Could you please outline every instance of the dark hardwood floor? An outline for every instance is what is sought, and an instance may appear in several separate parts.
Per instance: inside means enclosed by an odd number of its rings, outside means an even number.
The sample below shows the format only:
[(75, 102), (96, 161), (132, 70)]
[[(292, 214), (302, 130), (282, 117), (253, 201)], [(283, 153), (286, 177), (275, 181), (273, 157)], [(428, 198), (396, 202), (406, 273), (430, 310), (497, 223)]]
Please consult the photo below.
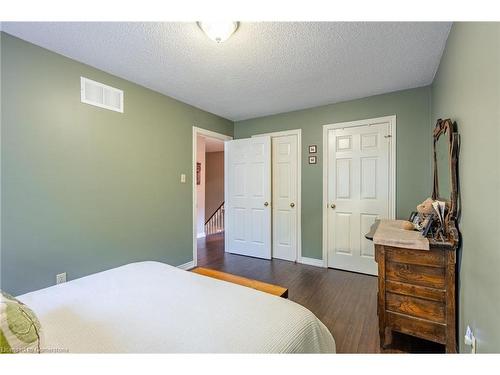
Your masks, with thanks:
[[(289, 288), (289, 299), (304, 306), (313, 312), (328, 328), (335, 339), (338, 353), (380, 353), (377, 311), (377, 277), (331, 269), (327, 269), (274, 259), (272, 261), (224, 253), (224, 234), (216, 234), (198, 240), (198, 265), (282, 286)], [(402, 334), (394, 333), (391, 347), (381, 351), (385, 353), (444, 353), (444, 346)]]

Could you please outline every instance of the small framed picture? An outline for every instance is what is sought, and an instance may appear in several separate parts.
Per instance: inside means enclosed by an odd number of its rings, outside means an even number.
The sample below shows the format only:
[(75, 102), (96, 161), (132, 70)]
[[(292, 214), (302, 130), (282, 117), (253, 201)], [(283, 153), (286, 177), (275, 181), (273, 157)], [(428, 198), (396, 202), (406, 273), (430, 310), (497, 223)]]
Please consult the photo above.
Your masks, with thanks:
[(317, 153), (317, 145), (310, 145), (308, 146), (309, 152), (310, 154), (314, 154)]
[(309, 164), (317, 164), (317, 157), (315, 156), (309, 156), (308, 160), (309, 162)]
[(196, 184), (199, 185), (201, 184), (201, 163), (197, 162), (196, 165)]

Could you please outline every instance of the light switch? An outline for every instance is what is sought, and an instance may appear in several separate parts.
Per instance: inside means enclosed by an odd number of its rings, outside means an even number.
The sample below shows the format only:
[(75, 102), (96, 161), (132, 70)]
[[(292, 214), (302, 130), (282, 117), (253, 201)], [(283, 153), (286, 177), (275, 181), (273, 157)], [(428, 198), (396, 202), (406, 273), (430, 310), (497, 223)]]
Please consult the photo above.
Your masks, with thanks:
[(182, 183), (186, 183), (186, 175), (182, 173), (181, 176), (180, 180), (181, 182)]

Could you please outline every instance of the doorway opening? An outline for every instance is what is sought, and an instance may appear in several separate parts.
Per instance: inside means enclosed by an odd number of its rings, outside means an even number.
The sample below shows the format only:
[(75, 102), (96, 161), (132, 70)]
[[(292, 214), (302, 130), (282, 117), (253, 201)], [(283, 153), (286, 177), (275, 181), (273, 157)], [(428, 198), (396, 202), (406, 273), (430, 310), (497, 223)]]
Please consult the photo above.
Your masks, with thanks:
[(231, 137), (199, 128), (193, 127), (193, 227), (193, 266), (201, 266), (208, 263), (218, 257), (223, 256), (225, 227), (224, 220), (225, 213), (224, 198), (224, 141), (232, 139)]

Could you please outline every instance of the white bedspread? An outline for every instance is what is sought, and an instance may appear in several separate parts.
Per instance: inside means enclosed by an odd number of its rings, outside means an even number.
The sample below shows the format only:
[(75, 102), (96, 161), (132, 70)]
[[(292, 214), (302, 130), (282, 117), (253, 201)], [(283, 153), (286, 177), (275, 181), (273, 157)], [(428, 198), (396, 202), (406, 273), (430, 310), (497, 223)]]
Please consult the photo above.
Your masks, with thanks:
[(159, 262), (141, 262), (127, 265), (19, 296), (20, 300), (34, 310), (41, 322), (44, 337), (43, 344), (44, 349), (92, 353), (102, 352), (129, 353), (228, 352), (266, 353), (271, 352), (291, 353), (300, 352), (315, 353), (335, 351), (335, 343), (328, 329), (307, 309), (291, 301), (251, 289), (188, 272)]

